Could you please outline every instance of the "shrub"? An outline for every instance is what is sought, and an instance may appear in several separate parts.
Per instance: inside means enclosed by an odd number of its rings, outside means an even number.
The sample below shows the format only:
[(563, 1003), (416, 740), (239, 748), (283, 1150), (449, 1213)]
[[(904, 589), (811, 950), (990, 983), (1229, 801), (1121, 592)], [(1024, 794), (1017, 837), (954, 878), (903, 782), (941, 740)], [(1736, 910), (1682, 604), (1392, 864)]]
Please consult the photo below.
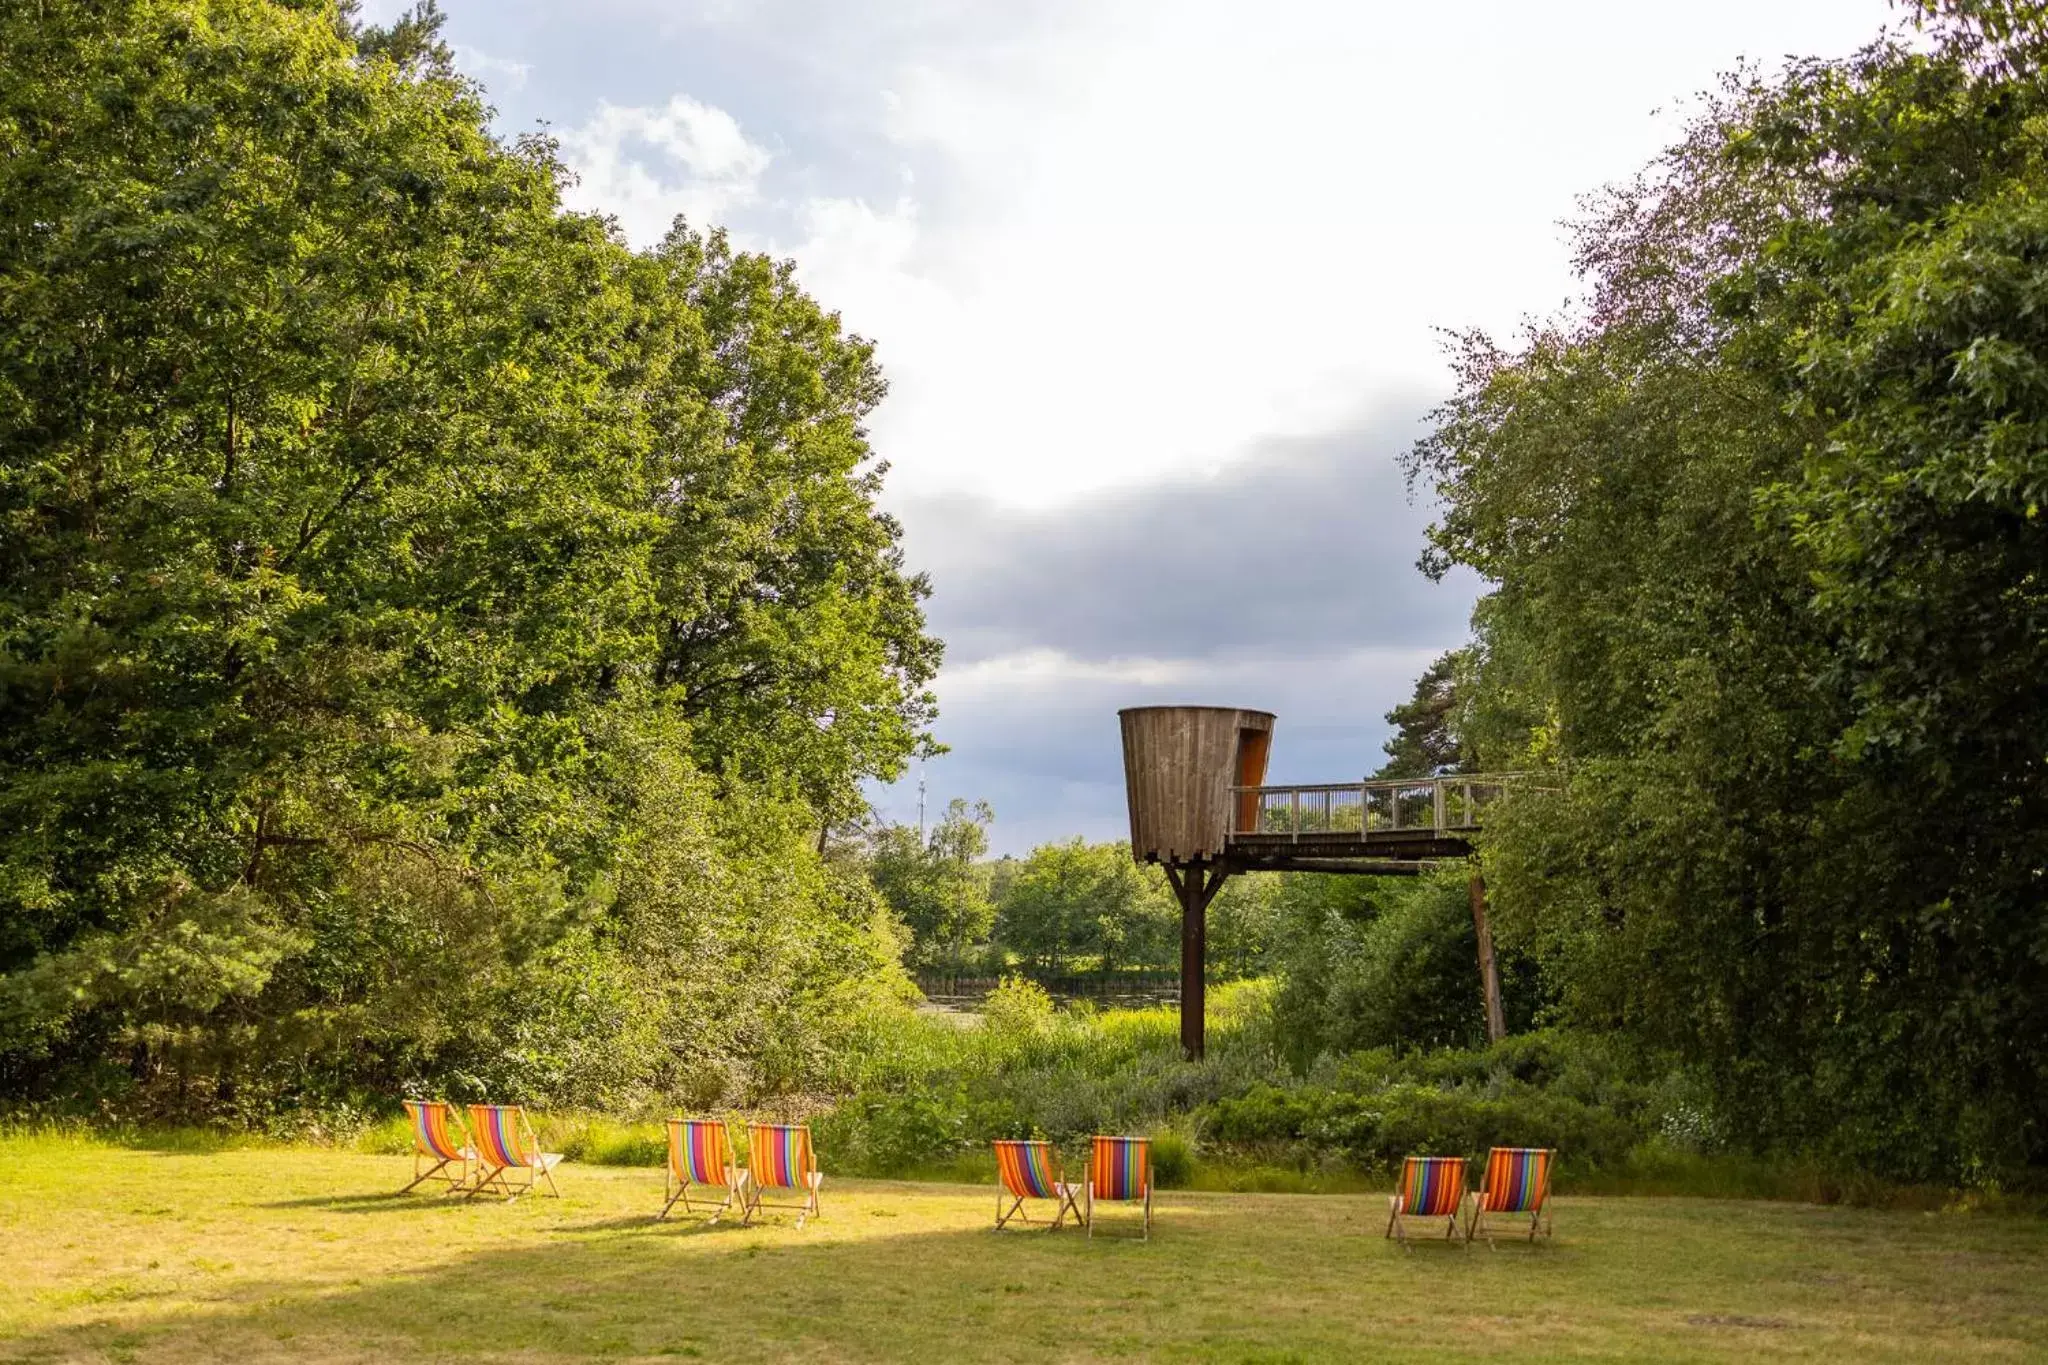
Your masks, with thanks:
[(1184, 1135), (1170, 1130), (1154, 1133), (1149, 1144), (1153, 1177), (1157, 1187), (1171, 1189), (1184, 1188), (1192, 1182), (1195, 1164), (1193, 1147)]
[(1282, 1090), (1271, 1085), (1258, 1085), (1241, 1097), (1220, 1099), (1202, 1111), (1201, 1120), (1203, 1135), (1216, 1141), (1235, 1144), (1290, 1141), (1303, 1138), (1321, 1103), (1327, 1099), (1327, 1091)]
[(983, 1002), (983, 1027), (996, 1039), (1006, 1042), (1029, 1044), (1048, 1038), (1055, 1026), (1057, 1011), (1050, 994), (1039, 983), (1013, 975), (1004, 978)]
[(958, 1155), (970, 1146), (967, 1099), (963, 1091), (954, 1087), (943, 1090), (919, 1090), (901, 1094), (856, 1096), (814, 1121), (813, 1127), (821, 1152), (828, 1153), (834, 1166), (863, 1175), (884, 1176), (903, 1174), (917, 1167)]

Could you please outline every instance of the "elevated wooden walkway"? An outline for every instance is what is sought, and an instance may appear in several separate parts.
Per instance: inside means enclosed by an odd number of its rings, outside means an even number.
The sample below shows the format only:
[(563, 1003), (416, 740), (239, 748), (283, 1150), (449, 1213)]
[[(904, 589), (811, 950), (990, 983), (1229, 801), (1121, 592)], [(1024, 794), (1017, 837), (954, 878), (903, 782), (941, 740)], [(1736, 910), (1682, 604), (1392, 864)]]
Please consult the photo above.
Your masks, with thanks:
[(1328, 784), (1232, 786), (1232, 822), (1226, 837), (1224, 861), (1231, 871), (1323, 870), (1392, 873), (1415, 872), (1426, 861), (1465, 858), (1473, 851), (1469, 837), (1481, 828), (1484, 811), (1527, 777), (1523, 774), (1502, 773)]

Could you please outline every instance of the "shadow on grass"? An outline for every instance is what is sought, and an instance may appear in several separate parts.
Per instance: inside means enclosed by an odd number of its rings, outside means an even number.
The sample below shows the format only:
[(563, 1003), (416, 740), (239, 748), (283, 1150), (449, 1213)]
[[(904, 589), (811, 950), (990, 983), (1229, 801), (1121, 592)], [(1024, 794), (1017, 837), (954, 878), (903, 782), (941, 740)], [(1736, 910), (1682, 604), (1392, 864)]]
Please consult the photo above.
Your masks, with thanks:
[(712, 1223), (706, 1214), (685, 1214), (664, 1219), (652, 1214), (629, 1214), (589, 1222), (559, 1225), (554, 1231), (570, 1233), (631, 1232), (636, 1231), (655, 1233), (664, 1231), (687, 1234), (717, 1234), (736, 1233), (746, 1230), (737, 1220), (737, 1215)]
[[(393, 1240), (389, 1277), (357, 1284), (271, 1277), (220, 1286), (201, 1313), (188, 1305), (134, 1305), (101, 1321), (0, 1343), (0, 1361), (64, 1359), (282, 1359), (691, 1357), (954, 1361), (1125, 1358), (1159, 1353), (1183, 1358), (1348, 1359), (1386, 1300), (1359, 1293), (1362, 1269), (1413, 1292), (1443, 1280), (1442, 1257), (1398, 1257), (1336, 1210), (1247, 1228), (1234, 1211), (1202, 1202), (1160, 1210), (1149, 1245), (1130, 1238), (962, 1224), (961, 1211), (908, 1200), (899, 1211), (846, 1203), (800, 1231), (784, 1220), (751, 1226), (631, 1216), (503, 1227), (520, 1245), (479, 1249), (436, 1264), (409, 1255), (411, 1237)], [(266, 1208), (364, 1210), (391, 1196), (282, 1201)]]
[(437, 1208), (460, 1208), (473, 1202), (458, 1194), (386, 1191), (351, 1195), (319, 1196), (265, 1202), (255, 1206), (268, 1209), (314, 1209), (342, 1213), (398, 1212)]
[[(344, 1282), (308, 1259), (304, 1274), (220, 1284), (194, 1304), (110, 1304), (99, 1320), (0, 1342), (0, 1361), (95, 1359), (579, 1359), (596, 1357), (968, 1361), (1164, 1357), (1186, 1360), (1353, 1360), (1363, 1355), (1656, 1354), (1733, 1358), (1781, 1330), (1807, 1355), (1888, 1343), (1937, 1359), (1942, 1345), (2017, 1346), (2044, 1336), (2040, 1297), (2025, 1288), (2048, 1260), (2048, 1236), (2030, 1236), (2031, 1253), (1960, 1276), (1923, 1264), (1980, 1234), (1916, 1220), (1882, 1226), (1924, 1246), (1892, 1263), (1841, 1335), (1829, 1336), (1824, 1314), (1844, 1312), (1841, 1287), (1799, 1283), (1790, 1266), (1870, 1276), (1870, 1218), (1828, 1213), (1824, 1224), (1734, 1208), (1568, 1207), (1569, 1238), (1534, 1248), (1423, 1242), (1406, 1255), (1384, 1240), (1378, 1201), (1194, 1195), (1161, 1200), (1152, 1243), (1036, 1228), (998, 1232), (954, 1197), (868, 1186), (801, 1231), (782, 1218), (752, 1227), (577, 1206), (505, 1209), (477, 1204), (490, 1244), (449, 1257), (407, 1231), (391, 1239), (384, 1277)], [(428, 1208), (442, 1200), (376, 1193), (281, 1201), (244, 1210)]]

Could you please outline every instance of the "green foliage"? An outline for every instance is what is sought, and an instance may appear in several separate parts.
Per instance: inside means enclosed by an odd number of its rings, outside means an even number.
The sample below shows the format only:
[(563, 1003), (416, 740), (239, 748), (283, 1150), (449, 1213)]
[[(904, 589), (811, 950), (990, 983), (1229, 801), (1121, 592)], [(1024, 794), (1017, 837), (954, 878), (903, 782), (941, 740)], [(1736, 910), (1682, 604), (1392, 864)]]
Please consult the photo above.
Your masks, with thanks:
[(901, 825), (883, 825), (869, 834), (867, 854), (869, 874), (877, 890), (911, 934), (912, 960), (920, 966), (958, 966), (973, 946), (986, 940), (996, 913), (987, 889), (987, 879), (976, 864), (987, 852), (986, 830), (994, 815), (988, 804), (955, 799), (921, 845), (913, 828)]
[(1047, 1038), (1053, 1033), (1057, 1022), (1056, 1008), (1048, 992), (1041, 986), (1024, 978), (1012, 976), (1006, 978), (984, 999), (981, 1017), (982, 1026), (995, 1039), (1025, 1047)]
[(1079, 838), (1040, 846), (1008, 877), (997, 910), (997, 940), (1042, 972), (1067, 971), (1077, 958), (1093, 958), (1097, 969), (1108, 974), (1123, 966), (1158, 967), (1177, 962), (1179, 911), (1158, 869), (1135, 864), (1125, 843), (1088, 844)]
[(432, 4), (374, 31), (333, 6), (244, 0), (56, 2), (0, 16), (0, 645), (0, 1092), (129, 1097), (136, 1105), (250, 1117), (432, 1084), (458, 1094), (612, 1104), (646, 1092), (737, 1094), (825, 1083), (869, 1011), (897, 1007), (896, 938), (873, 894), (817, 857), (815, 830), (857, 808), (863, 779), (892, 776), (925, 738), (938, 645), (922, 633), (923, 580), (905, 573), (861, 424), (884, 390), (869, 347), (795, 287), (791, 268), (683, 227), (638, 256), (604, 222), (560, 210), (562, 170), (546, 140), (496, 141), (478, 90), (451, 71)]
[(1485, 855), (1501, 945), (1531, 955), (1562, 1018), (1698, 1060), (1733, 1136), (1755, 1151), (1806, 1151), (1893, 1178), (1978, 1183), (2048, 1160), (2048, 969), (2038, 871), (2048, 859), (2048, 697), (2040, 687), (2048, 542), (2038, 514), (2044, 476), (2041, 289), (2048, 35), (2037, 6), (1930, 5), (1924, 42), (1881, 41), (1846, 62), (1797, 61), (1775, 80), (1732, 79), (1648, 174), (1601, 200), (1577, 234), (1589, 305), (1507, 350), (1470, 336), (1459, 353), (1461, 387), (1414, 463), (1445, 501), (1430, 562), (1471, 564), (1495, 585), (1478, 610), (1469, 733), (1492, 763), (1551, 767), (1556, 791), (1523, 797), (1489, 818)]
[[(1275, 895), (1282, 926), (1274, 961), (1282, 976), (1275, 1008), (1289, 1061), (1303, 1070), (1320, 1054), (1383, 1048), (1475, 1047), (1485, 1040), (1485, 1014), (1465, 869), (1456, 867), (1414, 880), (1287, 874)], [(1534, 1010), (1535, 984), (1523, 960), (1505, 953), (1500, 961), (1504, 1005), (1512, 1027), (1527, 1027)]]
[(897, 1017), (886, 1026), (887, 1037), (872, 1037), (867, 1067), (850, 1097), (813, 1122), (818, 1142), (849, 1170), (874, 1175), (938, 1169), (1000, 1137), (1044, 1137), (1060, 1143), (1078, 1164), (1095, 1133), (1159, 1133), (1206, 1102), (1240, 1092), (1275, 1072), (1277, 1062), (1265, 983), (1242, 983), (1222, 988), (1213, 995), (1208, 1057), (1188, 1063), (1179, 1050), (1176, 1012), (1168, 1008), (1093, 1012), (1056, 1011), (1040, 987), (1013, 978), (991, 997), (996, 1009), (977, 1027), (962, 1028), (922, 1016)]
[[(919, 1016), (890, 1025), (895, 1037), (850, 1097), (813, 1121), (818, 1140), (837, 1168), (867, 1175), (958, 1172), (995, 1138), (1040, 1137), (1059, 1143), (1071, 1165), (1083, 1159), (1090, 1135), (1117, 1132), (1150, 1134), (1161, 1184), (1228, 1184), (1254, 1173), (1263, 1184), (1339, 1184), (1367, 1173), (1382, 1180), (1405, 1155), (1423, 1152), (1480, 1156), (1492, 1145), (1557, 1146), (1569, 1179), (1643, 1180), (1682, 1169), (1694, 1180), (1724, 1179), (1724, 1124), (1693, 1074), (1604, 1036), (1549, 1030), (1521, 1034), (1489, 1047), (1323, 1053), (1304, 1077), (1286, 1070), (1275, 1043), (1291, 1033), (1269, 982), (1240, 983), (1215, 992), (1208, 1058), (1193, 1064), (1180, 1057), (1173, 1010), (1058, 1012), (1030, 982), (1010, 981), (981, 1026), (965, 1028)], [(1783, 1166), (1742, 1174), (1743, 1188), (1795, 1194), (1807, 1185), (1772, 1183)]]
[(1385, 1049), (1324, 1058), (1306, 1083), (1266, 1084), (1209, 1105), (1197, 1116), (1203, 1141), (1249, 1156), (1263, 1154), (1300, 1164), (1334, 1151), (1353, 1165), (1385, 1172), (1409, 1154), (1481, 1155), (1495, 1144), (1557, 1147), (1565, 1171), (1574, 1176), (1625, 1169), (1645, 1142), (1663, 1140), (1668, 1151), (1706, 1149), (1666, 1137), (1673, 1116), (1686, 1117), (1693, 1097), (1682, 1078), (1634, 1063), (1621, 1050), (1586, 1037), (1550, 1031), (1516, 1036), (1493, 1046), (1401, 1054)]
[(1184, 1135), (1169, 1129), (1152, 1134), (1149, 1141), (1149, 1156), (1155, 1185), (1163, 1189), (1186, 1188), (1192, 1181), (1195, 1165), (1194, 1145)]
[(1210, 980), (1250, 979), (1270, 971), (1270, 958), (1284, 933), (1278, 897), (1284, 878), (1265, 874), (1237, 875), (1227, 879), (1208, 907), (1206, 930)]
[[(992, 949), (1015, 957), (1027, 971), (1044, 977), (1091, 969), (1104, 976), (1126, 969), (1172, 970), (1179, 962), (1180, 910), (1158, 866), (1135, 864), (1125, 843), (1090, 844), (1077, 839), (1038, 846), (1026, 859), (1006, 857), (984, 866), (986, 884), (996, 909)], [(1207, 912), (1211, 979), (1243, 979), (1259, 975), (1280, 931), (1274, 900), (1275, 880), (1261, 876), (1241, 876), (1228, 879)]]
[(1418, 778), (1479, 769), (1465, 737), (1462, 695), (1470, 663), (1469, 651), (1455, 650), (1438, 657), (1418, 679), (1411, 699), (1387, 712), (1384, 719), (1394, 727), (1394, 735), (1383, 746), (1387, 759), (1375, 776), (1382, 778)]

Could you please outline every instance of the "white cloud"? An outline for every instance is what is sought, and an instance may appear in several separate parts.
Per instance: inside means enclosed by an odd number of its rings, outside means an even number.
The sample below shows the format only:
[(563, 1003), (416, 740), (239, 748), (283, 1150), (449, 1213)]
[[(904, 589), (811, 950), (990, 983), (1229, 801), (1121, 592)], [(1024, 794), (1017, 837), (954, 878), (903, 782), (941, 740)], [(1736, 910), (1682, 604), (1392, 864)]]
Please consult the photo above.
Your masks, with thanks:
[(1081, 660), (1051, 648), (1038, 648), (989, 659), (946, 671), (945, 686), (950, 695), (1000, 691), (1012, 688), (1040, 688), (1053, 683), (1107, 683), (1159, 687), (1199, 680), (1204, 668), (1197, 661), (1144, 658), (1106, 660)]
[(1128, 0), (1118, 5), (1034, 7), (972, 24), (942, 5), (878, 38), (818, 16), (807, 60), (843, 52), (868, 85), (835, 95), (828, 122), (864, 124), (874, 144), (872, 180), (895, 175), (893, 208), (793, 197), (769, 244), (797, 259), (804, 283), (880, 346), (893, 394), (873, 423), (877, 448), (892, 461), (895, 496), (958, 490), (1041, 507), (1109, 485), (1208, 471), (1246, 456), (1262, 438), (1325, 431), (1388, 393), (1447, 385), (1438, 328), (1480, 325), (1500, 332), (1562, 303), (1574, 288), (1558, 226), (1581, 194), (1638, 167), (1677, 127), (1650, 116), (1759, 43), (1839, 51), (1884, 20), (1870, 0), (1827, 0), (1790, 15), (1766, 0), (1649, 16), (1621, 0), (1585, 0), (1564, 8), (1479, 0), (1455, 18), (1423, 7)]
[[(1418, 543), (1397, 479), (1347, 469), (1314, 492), (1357, 523), (1279, 497), (1288, 437), (1322, 438), (1448, 387), (1436, 328), (1478, 325), (1499, 332), (1559, 306), (1574, 289), (1559, 227), (1581, 195), (1633, 172), (1677, 131), (1666, 110), (1744, 57), (1846, 53), (1893, 17), (1882, 0), (1741, 0), (1647, 7), (1638, 0), (1473, 0), (1455, 9), (1328, 0), (1016, 0), (1000, 5), (921, 0), (866, 7), (827, 0), (607, 0), (575, 9), (529, 0), (465, 0), (456, 16), (494, 10), (545, 38), (551, 77), (582, 63), (579, 103), (523, 99), (528, 115), (574, 124), (562, 152), (583, 178), (572, 203), (614, 213), (635, 243), (657, 241), (675, 213), (731, 227), (739, 244), (795, 258), (804, 287), (876, 343), (892, 389), (870, 430), (912, 544), (945, 560), (935, 611), (962, 604), (948, 631), (987, 643), (938, 680), (952, 756), (933, 765), (934, 793), (995, 797), (1000, 847), (1079, 829), (1110, 836), (1122, 821), (1115, 708), (1144, 701), (1208, 700), (1278, 711), (1276, 780), (1354, 777), (1378, 764), (1383, 714), (1448, 639), (1332, 611), (1316, 658), (1302, 641), (1219, 611), (1216, 639), (1256, 645), (1194, 661), (1169, 630), (1116, 638), (1083, 661), (1071, 652), (1118, 629), (1058, 631), (1073, 612), (995, 619), (1003, 574), (1053, 576), (1016, 546), (1076, 554), (1054, 522), (1086, 522), (1135, 556), (1195, 555), (1199, 534), (1326, 571), (1363, 542), (1388, 559), (1358, 591), (1388, 600)], [(1106, 595), (1141, 578), (1106, 550), (1088, 562)], [(1177, 602), (1234, 589), (1188, 572)], [(1190, 495), (1207, 488), (1214, 517), (1193, 527)], [(1001, 514), (959, 517), (969, 499)], [(879, 798), (907, 818), (902, 789)]]
[(572, 207), (616, 215), (630, 239), (643, 245), (658, 240), (679, 213), (701, 227), (754, 202), (773, 155), (745, 135), (736, 119), (724, 110), (676, 93), (663, 107), (633, 107), (602, 103), (590, 121), (560, 134), (563, 159), (576, 171), (579, 182), (564, 196)]
[(1745, 53), (1845, 50), (1886, 20), (1878, 0), (1753, 0), (1646, 11), (1630, 0), (1576, 0), (1560, 6), (1476, 0), (1459, 11), (1282, 0), (1253, 8), (1225, 0), (1044, 1), (1000, 7), (908, 2), (885, 13), (806, 0), (645, 8), (624, 0), (632, 13), (661, 12), (677, 43), (697, 34), (776, 70), (780, 97), (748, 115), (755, 136), (802, 149), (776, 164), (730, 114), (679, 93), (665, 108), (605, 107), (562, 140), (583, 181), (574, 202), (615, 212), (636, 242), (654, 240), (678, 210), (700, 222), (738, 215), (739, 241), (795, 257), (807, 288), (878, 344), (893, 394), (873, 422), (876, 447), (893, 464), (892, 496), (964, 491), (1042, 507), (1109, 485), (1211, 470), (1246, 457), (1261, 439), (1325, 431), (1392, 392), (1439, 391), (1448, 383), (1437, 328), (1479, 325), (1499, 332), (1560, 305), (1574, 288), (1558, 226), (1582, 194), (1637, 168), (1677, 127), (1651, 117)]
[[(1278, 714), (1270, 781), (1346, 781), (1359, 779), (1382, 763), (1383, 711), (1410, 688), (1438, 650), (1366, 647), (1311, 658), (1282, 656), (1227, 662), (1148, 658), (1103, 662), (1075, 659), (1050, 650), (1033, 650), (948, 671), (940, 683), (942, 714), (937, 736), (954, 751), (925, 765), (931, 809), (941, 809), (952, 796), (991, 799), (998, 815), (992, 834), (994, 851), (1022, 853), (1038, 842), (1081, 833), (1094, 840), (1127, 835), (1117, 710), (1126, 706), (1165, 703), (1219, 704), (1269, 709)], [(915, 817), (916, 785), (913, 779), (869, 792), (883, 818), (906, 821)]]
[(480, 81), (493, 91), (518, 90), (523, 89), (532, 71), (531, 63), (496, 56), (475, 47), (457, 44), (453, 47), (457, 66), (466, 73)]

